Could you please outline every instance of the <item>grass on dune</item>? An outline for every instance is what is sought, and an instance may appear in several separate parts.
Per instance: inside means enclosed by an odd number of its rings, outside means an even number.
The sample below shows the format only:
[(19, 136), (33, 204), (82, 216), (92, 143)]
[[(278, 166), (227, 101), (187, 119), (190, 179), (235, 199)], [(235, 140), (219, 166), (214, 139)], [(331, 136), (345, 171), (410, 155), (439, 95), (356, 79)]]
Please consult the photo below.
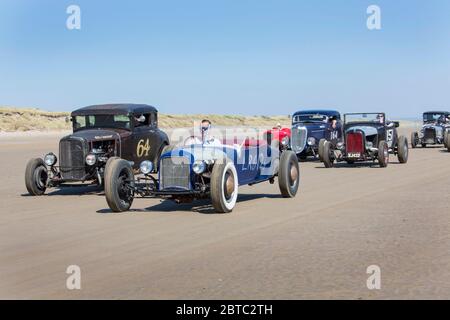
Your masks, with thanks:
[[(0, 107), (0, 131), (8, 132), (38, 130), (39, 131), (46, 131), (71, 130), (71, 122), (67, 120), (70, 114), (69, 112), (55, 112), (45, 111), (35, 108), (26, 108)], [(201, 114), (192, 115), (182, 114), (175, 115), (159, 113), (159, 126), (162, 128), (173, 128), (192, 127), (194, 123), (197, 123), (203, 119), (207, 118), (213, 122), (215, 126), (254, 126), (252, 127), (262, 126), (273, 127), (279, 123), (283, 125), (287, 125), (291, 122), (288, 116), (253, 116)]]
[[(70, 114), (69, 112), (55, 112), (45, 111), (35, 108), (0, 107), (0, 131), (6, 132), (27, 131), (33, 130), (40, 131), (48, 131), (71, 130), (71, 122), (67, 121)], [(184, 114), (163, 114), (159, 113), (159, 126), (166, 129), (192, 127), (194, 123), (198, 124), (203, 119), (208, 119), (212, 121), (215, 126), (240, 126), (263, 127), (271, 128), (279, 123), (284, 126), (289, 126), (291, 119), (287, 116), (251, 116), (233, 115), (199, 114), (192, 115)], [(408, 128), (420, 128), (421, 121), (401, 120), (401, 127)]]

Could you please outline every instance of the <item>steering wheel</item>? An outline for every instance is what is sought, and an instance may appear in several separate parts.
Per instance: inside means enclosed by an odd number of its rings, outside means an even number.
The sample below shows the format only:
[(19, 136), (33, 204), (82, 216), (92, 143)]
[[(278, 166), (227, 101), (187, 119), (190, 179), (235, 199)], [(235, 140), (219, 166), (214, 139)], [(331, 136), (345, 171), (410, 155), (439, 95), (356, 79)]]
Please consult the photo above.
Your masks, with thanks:
[(196, 140), (199, 139), (195, 136), (190, 136), (186, 138), (183, 143), (185, 145), (191, 145), (196, 144)]

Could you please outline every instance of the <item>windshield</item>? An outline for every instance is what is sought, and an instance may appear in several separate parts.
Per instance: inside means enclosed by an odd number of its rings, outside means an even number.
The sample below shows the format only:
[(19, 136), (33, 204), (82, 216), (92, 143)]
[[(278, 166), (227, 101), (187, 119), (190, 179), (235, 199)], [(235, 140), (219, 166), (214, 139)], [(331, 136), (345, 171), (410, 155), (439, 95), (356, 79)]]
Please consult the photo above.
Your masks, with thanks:
[(423, 121), (426, 122), (436, 122), (445, 114), (441, 113), (425, 113), (423, 116)]
[(293, 123), (300, 123), (298, 122), (307, 123), (326, 123), (328, 119), (328, 116), (319, 114), (301, 114), (293, 117)]
[(384, 124), (385, 120), (385, 117), (383, 113), (362, 113), (360, 114), (346, 114), (345, 117), (345, 124), (354, 123), (358, 123), (362, 122), (369, 123), (375, 123)]
[(77, 116), (73, 117), (72, 122), (73, 120), (73, 126), (74, 130), (86, 129), (91, 128), (112, 128), (131, 129), (130, 124), (131, 122), (129, 117), (125, 115), (86, 115), (84, 116)]

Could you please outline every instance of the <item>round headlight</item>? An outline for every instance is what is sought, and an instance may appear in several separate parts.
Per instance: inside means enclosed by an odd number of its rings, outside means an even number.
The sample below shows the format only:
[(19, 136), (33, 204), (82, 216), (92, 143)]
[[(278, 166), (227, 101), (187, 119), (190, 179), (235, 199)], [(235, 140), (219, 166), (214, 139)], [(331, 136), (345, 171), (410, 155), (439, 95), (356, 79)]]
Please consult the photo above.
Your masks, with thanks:
[(310, 146), (315, 145), (316, 141), (317, 140), (313, 137), (309, 137), (307, 140), (307, 144)]
[(288, 145), (289, 141), (289, 137), (287, 136), (286, 136), (282, 138), (281, 143), (284, 147), (285, 146)]
[(140, 168), (140, 172), (144, 174), (149, 174), (153, 169), (153, 163), (150, 161), (146, 160), (142, 162), (141, 161)]
[(96, 163), (97, 159), (96, 155), (94, 154), (89, 154), (86, 156), (86, 160), (85, 160), (87, 165), (92, 166)]
[(44, 160), (45, 164), (48, 166), (53, 166), (57, 161), (57, 157), (52, 153), (48, 153), (50, 154), (45, 155)]
[(201, 160), (199, 160), (194, 162), (192, 169), (196, 174), (200, 174), (206, 171), (206, 165), (205, 161)]

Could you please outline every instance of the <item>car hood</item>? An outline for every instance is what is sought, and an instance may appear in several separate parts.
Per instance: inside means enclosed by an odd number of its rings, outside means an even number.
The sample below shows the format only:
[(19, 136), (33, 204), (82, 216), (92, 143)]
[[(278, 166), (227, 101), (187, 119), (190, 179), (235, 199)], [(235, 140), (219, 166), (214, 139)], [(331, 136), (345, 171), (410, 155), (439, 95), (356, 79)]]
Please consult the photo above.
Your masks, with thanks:
[(237, 145), (229, 146), (231, 145), (215, 146), (191, 145), (189, 146), (185, 146), (177, 147), (173, 149), (162, 154), (160, 158), (180, 157), (184, 157), (189, 158), (191, 162), (199, 160), (206, 160), (204, 161), (215, 160), (221, 158), (225, 156), (233, 160), (237, 154), (238, 156), (241, 152), (241, 146)]
[(364, 132), (365, 136), (377, 135), (378, 133), (378, 132), (377, 128), (370, 126), (352, 126), (346, 130), (346, 133), (351, 132), (356, 130), (360, 130)]
[(111, 140), (120, 139), (123, 135), (130, 134), (130, 133), (124, 130), (123, 132), (104, 129), (86, 129), (88, 130), (83, 130), (77, 131), (70, 135), (64, 138), (74, 137), (77, 138), (82, 138), (88, 141)]
[(306, 138), (308, 138), (312, 137), (316, 139), (316, 143), (318, 143), (320, 139), (324, 138), (327, 127), (328, 126), (324, 123), (298, 123), (293, 125), (294, 128), (306, 128), (307, 134)]
[(441, 128), (444, 126), (436, 123), (430, 123), (428, 124), (424, 124), (422, 128)]
[(288, 137), (292, 136), (291, 135), (291, 128), (283, 128), (279, 129), (277, 128), (273, 128), (266, 131), (265, 132), (267, 135), (268, 133), (272, 134), (273, 138), (276, 139), (280, 140), (287, 136)]
[(423, 126), (421, 132), (424, 132), (425, 129), (430, 129), (428, 128), (434, 129), (437, 135), (442, 135), (445, 128), (445, 126), (444, 125), (434, 124), (427, 124)]
[(305, 127), (309, 130), (308, 131), (322, 130), (326, 129), (327, 125), (324, 123), (303, 123), (299, 122), (301, 123), (296, 123), (292, 126), (295, 127)]

